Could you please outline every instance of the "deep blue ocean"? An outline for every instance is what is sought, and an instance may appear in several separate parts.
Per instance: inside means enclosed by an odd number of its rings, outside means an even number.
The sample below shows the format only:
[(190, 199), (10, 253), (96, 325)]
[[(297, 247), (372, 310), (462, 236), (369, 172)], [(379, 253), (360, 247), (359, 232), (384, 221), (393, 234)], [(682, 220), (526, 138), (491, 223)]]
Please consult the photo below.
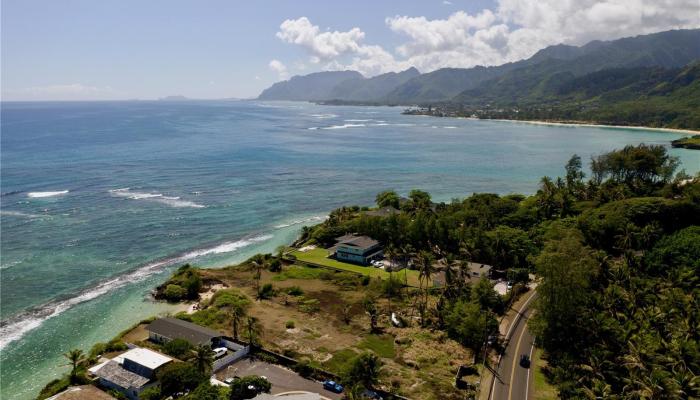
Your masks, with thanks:
[[(371, 205), (377, 192), (391, 188), (404, 195), (414, 187), (430, 191), (435, 199), (445, 201), (477, 192), (534, 193), (541, 175), (563, 175), (563, 165), (574, 152), (587, 161), (591, 155), (641, 142), (667, 145), (681, 134), (645, 130), (531, 125), (520, 123), (404, 116), (399, 108), (321, 106), (305, 103), (240, 101), (203, 101), (161, 102), (103, 102), (2, 103), (1, 121), (0, 276), (0, 331), (1, 399), (32, 399), (45, 383), (66, 371), (61, 354), (76, 346), (87, 351), (94, 342), (107, 340), (142, 318), (173, 310), (170, 306), (150, 301), (148, 292), (167, 277), (174, 267), (188, 261), (201, 266), (223, 266), (292, 241), (303, 225), (318, 224), (333, 207), (350, 204)], [(689, 174), (700, 170), (700, 152), (672, 148)]]

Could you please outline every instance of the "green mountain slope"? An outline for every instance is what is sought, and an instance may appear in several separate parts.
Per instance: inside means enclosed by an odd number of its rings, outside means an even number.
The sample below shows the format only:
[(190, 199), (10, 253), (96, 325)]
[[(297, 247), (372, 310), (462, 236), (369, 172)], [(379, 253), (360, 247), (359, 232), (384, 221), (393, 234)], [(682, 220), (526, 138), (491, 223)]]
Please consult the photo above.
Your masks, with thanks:
[(393, 89), (411, 79), (420, 75), (420, 72), (415, 68), (411, 68), (404, 71), (397, 73), (392, 72), (383, 74), (370, 78), (358, 78), (345, 80), (334, 87), (328, 95), (327, 99), (334, 100), (354, 101), (358, 102), (377, 101), (385, 97)]
[(258, 98), (261, 100), (284, 100), (311, 101), (327, 99), (330, 93), (336, 85), (346, 80), (353, 79), (363, 79), (362, 75), (355, 71), (325, 71), (302, 76), (297, 76), (293, 77), (289, 80), (276, 83), (269, 88), (263, 91)]

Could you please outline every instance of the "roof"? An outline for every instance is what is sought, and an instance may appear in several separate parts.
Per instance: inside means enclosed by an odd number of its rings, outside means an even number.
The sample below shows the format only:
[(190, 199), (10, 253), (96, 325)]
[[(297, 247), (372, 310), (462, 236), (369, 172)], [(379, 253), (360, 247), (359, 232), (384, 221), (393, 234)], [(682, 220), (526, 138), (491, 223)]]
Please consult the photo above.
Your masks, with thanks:
[(82, 385), (84, 386), (70, 387), (62, 392), (47, 399), (48, 400), (114, 400), (115, 398), (107, 393), (91, 385)]
[(380, 208), (376, 210), (365, 211), (365, 215), (372, 216), (381, 217), (385, 217), (396, 214), (399, 214), (401, 211), (391, 206)]
[(163, 365), (173, 360), (173, 359), (169, 357), (146, 348), (134, 348), (122, 354), (121, 357), (127, 359), (152, 370), (154, 370)]
[(143, 386), (149, 382), (149, 379), (123, 368), (120, 364), (115, 361), (109, 361), (100, 368), (95, 371), (94, 374), (99, 377), (115, 384), (123, 388), (127, 389), (131, 387), (138, 388)]
[(370, 248), (379, 244), (379, 242), (367, 236), (345, 235), (338, 238), (337, 237), (338, 245), (343, 245), (356, 247), (363, 248)]
[(480, 263), (468, 262), (470, 273), (476, 273), (480, 275), (483, 274), (488, 274), (492, 266)]
[(185, 321), (175, 318), (168, 317), (158, 319), (150, 323), (147, 328), (148, 331), (168, 338), (172, 340), (178, 338), (186, 340), (191, 343), (196, 345), (203, 344), (209, 344), (213, 338), (222, 336), (219, 332)]

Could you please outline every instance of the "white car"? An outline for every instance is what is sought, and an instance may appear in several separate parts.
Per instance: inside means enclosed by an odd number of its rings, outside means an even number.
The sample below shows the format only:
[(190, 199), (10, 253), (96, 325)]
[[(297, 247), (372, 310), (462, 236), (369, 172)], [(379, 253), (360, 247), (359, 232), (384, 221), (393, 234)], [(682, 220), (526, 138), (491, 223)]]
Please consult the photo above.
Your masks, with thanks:
[(213, 350), (215, 358), (219, 358), (224, 356), (227, 352), (227, 348), (224, 347), (214, 348)]

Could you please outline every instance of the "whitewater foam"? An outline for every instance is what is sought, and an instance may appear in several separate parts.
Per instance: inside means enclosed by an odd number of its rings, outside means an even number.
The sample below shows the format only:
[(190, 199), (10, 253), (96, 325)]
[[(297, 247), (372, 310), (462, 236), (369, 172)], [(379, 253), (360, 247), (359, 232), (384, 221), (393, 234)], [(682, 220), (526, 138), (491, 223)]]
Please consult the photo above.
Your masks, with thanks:
[(6, 210), (0, 210), (0, 215), (4, 215), (11, 216), (27, 218), (38, 218), (42, 217), (41, 215), (26, 213), (18, 211)]
[(274, 228), (279, 229), (310, 222), (320, 222), (325, 220), (329, 217), (327, 216), (313, 216), (308, 218), (295, 220), (291, 221), (291, 222), (275, 225)]
[(310, 114), (310, 116), (319, 119), (327, 119), (339, 117), (338, 116), (337, 114), (333, 114), (329, 113), (327, 114)]
[(345, 124), (341, 125), (334, 125), (327, 127), (322, 128), (320, 129), (328, 130), (339, 129), (343, 129), (355, 127), (362, 127), (367, 126), (364, 124)]
[(205, 206), (188, 200), (184, 200), (177, 196), (171, 197), (160, 193), (132, 192), (130, 188), (122, 188), (118, 189), (113, 189), (108, 191), (114, 196), (135, 200), (147, 200), (175, 207), (205, 208)]
[(29, 192), (27, 193), (27, 197), (32, 198), (41, 198), (52, 197), (62, 195), (69, 193), (69, 190), (62, 190), (58, 191), (54, 191), (36, 192)]
[(181, 255), (153, 262), (121, 275), (104, 281), (92, 287), (85, 290), (76, 296), (66, 299), (56, 300), (9, 318), (0, 322), (0, 350), (4, 349), (8, 344), (21, 338), (28, 332), (40, 326), (45, 321), (60, 314), (81, 303), (92, 300), (120, 287), (143, 280), (159, 272), (165, 267), (173, 264), (192, 260), (206, 255), (226, 253), (235, 251), (255, 243), (267, 241), (273, 237), (272, 235), (261, 235), (235, 241), (222, 243), (213, 247), (190, 251)]

